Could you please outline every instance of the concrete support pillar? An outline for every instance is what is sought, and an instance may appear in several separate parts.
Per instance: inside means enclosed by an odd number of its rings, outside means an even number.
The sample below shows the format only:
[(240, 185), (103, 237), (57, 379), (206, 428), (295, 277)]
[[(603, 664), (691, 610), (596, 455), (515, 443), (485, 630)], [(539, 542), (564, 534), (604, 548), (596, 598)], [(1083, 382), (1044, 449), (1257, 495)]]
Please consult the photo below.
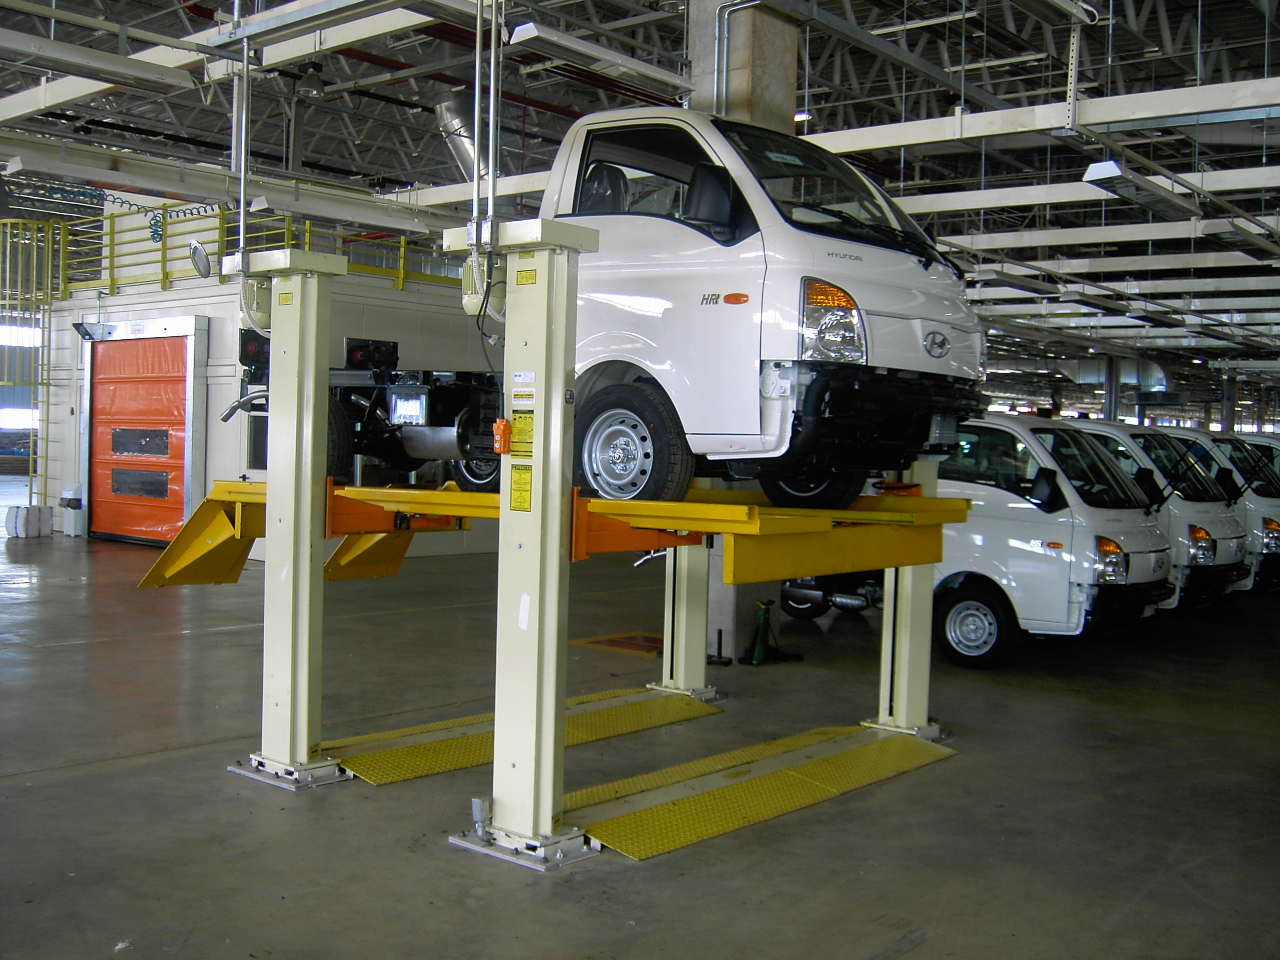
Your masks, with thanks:
[(688, 10), (689, 22), (688, 42), (694, 88), (689, 104), (692, 108), (750, 122), (790, 134), (795, 130), (798, 30), (796, 23), (760, 6), (733, 0), (691, 0)]
[(1105, 361), (1104, 370), (1104, 393), (1102, 413), (1105, 420), (1116, 420), (1119, 415), (1119, 408), (1122, 372), (1122, 363), (1121, 358), (1114, 356), (1108, 356)]
[(1222, 383), (1222, 428), (1224, 432), (1232, 433), (1236, 429), (1238, 390), (1238, 382), (1235, 374), (1225, 374)]

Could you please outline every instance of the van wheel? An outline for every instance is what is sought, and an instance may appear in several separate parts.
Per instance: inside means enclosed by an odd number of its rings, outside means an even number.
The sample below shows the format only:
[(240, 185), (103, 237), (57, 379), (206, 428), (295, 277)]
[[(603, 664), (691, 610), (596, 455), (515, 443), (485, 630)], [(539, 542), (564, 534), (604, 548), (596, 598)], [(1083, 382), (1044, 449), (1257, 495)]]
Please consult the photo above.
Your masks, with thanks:
[(331, 477), (339, 484), (351, 483), (354, 463), (354, 440), (351, 422), (338, 399), (330, 392), (328, 399), (326, 474)]
[(810, 463), (797, 465), (791, 473), (781, 476), (762, 476), (759, 482), (764, 492), (774, 506), (834, 510), (845, 509), (859, 496), (868, 478), (869, 471), (841, 472), (829, 467)]
[(496, 493), (500, 491), (500, 461), (495, 459), (449, 460), (448, 469), (450, 475), (460, 489), (465, 492)]
[(992, 665), (1005, 657), (1017, 631), (1016, 622), (1007, 601), (993, 589), (962, 584), (957, 587), (943, 590), (935, 598), (933, 631), (935, 643), (947, 659), (960, 665), (971, 667), (984, 667)]
[(830, 610), (831, 606), (829, 601), (813, 602), (797, 602), (790, 600), (784, 595), (781, 599), (780, 606), (781, 611), (793, 619), (806, 620), (811, 620), (819, 618)]
[(693, 477), (694, 460), (678, 417), (664, 393), (660, 389), (645, 383), (633, 382), (605, 387), (588, 399), (575, 419), (575, 484), (604, 498), (682, 501), (686, 495)]

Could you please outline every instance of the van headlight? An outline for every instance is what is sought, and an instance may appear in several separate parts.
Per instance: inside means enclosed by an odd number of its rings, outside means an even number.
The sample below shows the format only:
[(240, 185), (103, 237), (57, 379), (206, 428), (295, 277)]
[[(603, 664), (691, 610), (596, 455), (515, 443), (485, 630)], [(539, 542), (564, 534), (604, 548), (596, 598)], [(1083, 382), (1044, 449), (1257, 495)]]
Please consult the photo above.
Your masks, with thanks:
[(1262, 553), (1280, 553), (1280, 522), (1268, 517), (1263, 517)]
[(865, 363), (867, 358), (865, 327), (861, 313), (854, 299), (845, 291), (831, 284), (815, 279), (805, 279), (803, 285), (801, 360), (809, 360)]
[(1215, 563), (1216, 559), (1217, 546), (1216, 542), (1205, 528), (1193, 524), (1188, 527), (1190, 546), (1189, 553), (1191, 565), (1211, 565)]
[(1123, 549), (1116, 541), (1105, 537), (1096, 537), (1095, 541), (1098, 560), (1098, 582), (1104, 584), (1127, 584), (1128, 570), (1128, 558)]

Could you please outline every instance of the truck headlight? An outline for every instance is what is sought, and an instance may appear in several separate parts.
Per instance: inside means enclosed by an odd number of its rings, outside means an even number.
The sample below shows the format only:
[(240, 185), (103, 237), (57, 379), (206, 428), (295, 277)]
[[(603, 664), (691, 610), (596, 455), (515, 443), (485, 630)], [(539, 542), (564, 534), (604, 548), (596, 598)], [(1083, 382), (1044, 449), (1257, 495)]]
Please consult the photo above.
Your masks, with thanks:
[(1190, 564), (1195, 565), (1213, 565), (1216, 560), (1217, 546), (1216, 542), (1205, 528), (1193, 524), (1188, 527), (1190, 543)]
[(1262, 552), (1267, 553), (1280, 553), (1280, 522), (1264, 516), (1263, 521)]
[(806, 279), (803, 284), (802, 331), (803, 338), (801, 359), (861, 363), (865, 363), (867, 358), (865, 329), (861, 313), (854, 299), (845, 291), (831, 284), (815, 279)]
[(1105, 584), (1122, 584), (1127, 583), (1128, 570), (1128, 558), (1123, 549), (1116, 541), (1105, 537), (1096, 537), (1095, 541), (1098, 560), (1098, 582)]

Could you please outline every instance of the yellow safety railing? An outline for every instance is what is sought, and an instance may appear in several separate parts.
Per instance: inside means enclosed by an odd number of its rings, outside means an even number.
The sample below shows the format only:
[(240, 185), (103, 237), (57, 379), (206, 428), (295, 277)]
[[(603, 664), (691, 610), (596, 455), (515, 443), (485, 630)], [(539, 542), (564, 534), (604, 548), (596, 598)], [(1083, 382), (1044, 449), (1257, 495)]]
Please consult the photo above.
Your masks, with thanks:
[[(200, 240), (216, 264), (236, 249), (238, 214), (214, 205), (193, 206), (188, 203), (169, 203), (144, 211), (125, 211), (58, 223), (58, 291), (63, 300), (76, 290), (101, 289), (114, 295), (122, 285), (158, 282), (166, 290), (174, 280), (197, 276), (186, 255), (191, 240)], [(460, 268), (411, 238), (378, 232), (350, 233), (284, 215), (250, 216), (247, 233), (247, 250), (295, 248), (342, 255), (348, 259), (348, 273), (388, 278), (401, 290), (407, 281), (460, 284)]]

